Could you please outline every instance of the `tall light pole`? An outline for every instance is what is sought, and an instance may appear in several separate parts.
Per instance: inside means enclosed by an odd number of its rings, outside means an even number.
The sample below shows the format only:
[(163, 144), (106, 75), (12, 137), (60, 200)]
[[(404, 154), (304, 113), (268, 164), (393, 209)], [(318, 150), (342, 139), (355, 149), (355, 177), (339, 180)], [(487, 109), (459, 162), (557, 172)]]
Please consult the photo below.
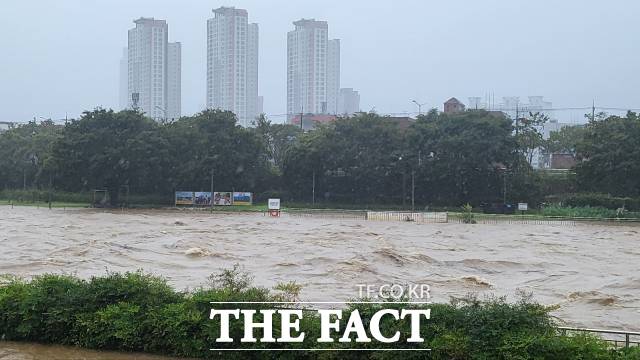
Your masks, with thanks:
[(418, 114), (419, 116), (422, 115), (422, 111), (421, 110), (422, 106), (426, 105), (426, 103), (422, 103), (422, 104), (415, 100), (410, 101), (418, 106)]
[(163, 119), (165, 123), (168, 119), (167, 118), (167, 113), (166, 109), (161, 107), (157, 105), (154, 107), (162, 111), (164, 115), (164, 118)]

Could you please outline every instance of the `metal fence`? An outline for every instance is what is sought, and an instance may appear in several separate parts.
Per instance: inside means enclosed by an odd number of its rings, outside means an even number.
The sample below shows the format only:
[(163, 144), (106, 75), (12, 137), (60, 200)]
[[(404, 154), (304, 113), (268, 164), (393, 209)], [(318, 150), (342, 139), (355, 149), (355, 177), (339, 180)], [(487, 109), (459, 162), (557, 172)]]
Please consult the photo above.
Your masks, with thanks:
[(619, 348), (640, 347), (640, 332), (620, 331), (596, 329), (564, 327), (559, 327), (558, 329), (561, 334), (565, 335), (583, 333), (595, 335), (611, 344), (612, 347)]
[[(423, 224), (444, 223), (460, 224), (466, 222), (462, 213), (432, 212), (392, 211), (343, 210), (335, 209), (289, 209), (285, 213), (292, 217), (328, 219), (342, 219), (384, 221), (394, 221)], [(587, 223), (613, 225), (626, 225), (640, 223), (640, 219), (615, 219), (593, 218), (560, 217), (533, 215), (501, 215), (473, 213), (473, 222), (479, 224), (502, 224), (525, 225), (541, 225), (574, 226), (581, 223)]]
[(335, 219), (369, 220), (374, 221), (389, 221), (410, 222), (422, 224), (429, 223), (446, 223), (448, 216), (446, 212), (428, 212), (409, 212), (387, 211), (383, 212), (379, 211), (349, 210), (307, 210), (309, 209), (302, 210), (290, 209), (285, 212), (291, 217), (304, 218)]
[(308, 209), (300, 210), (294, 209), (290, 209), (285, 212), (291, 217), (304, 218), (334, 219), (342, 219), (363, 220), (367, 220), (367, 211), (361, 210), (342, 210)]
[(367, 220), (380, 221), (396, 221), (413, 222), (421, 224), (430, 223), (448, 223), (448, 214), (445, 212), (379, 212), (369, 211), (367, 214)]
[[(478, 224), (504, 224), (527, 225), (551, 225), (572, 226), (576, 225), (576, 219), (561, 218), (520, 215), (502, 215), (480, 214), (473, 213), (473, 221)], [(450, 223), (465, 223), (462, 214), (455, 213), (457, 214), (449, 214), (448, 219)]]

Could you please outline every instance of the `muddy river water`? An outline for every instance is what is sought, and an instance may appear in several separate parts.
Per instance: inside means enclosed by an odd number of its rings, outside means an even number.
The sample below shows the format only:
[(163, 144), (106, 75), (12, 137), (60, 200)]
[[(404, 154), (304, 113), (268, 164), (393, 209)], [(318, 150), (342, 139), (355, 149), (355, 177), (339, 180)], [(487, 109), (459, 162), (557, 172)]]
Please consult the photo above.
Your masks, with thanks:
[(295, 281), (305, 286), (301, 297), (306, 301), (344, 301), (358, 296), (358, 284), (429, 284), (433, 301), (442, 302), (471, 293), (514, 296), (518, 290), (530, 291), (538, 302), (560, 306), (554, 314), (568, 325), (640, 331), (640, 227), (629, 225), (584, 224), (532, 225), (495, 224), (490, 225), (430, 224), (284, 217), (271, 218), (258, 214), (227, 214), (190, 211), (134, 211), (54, 210), (0, 206), (0, 272), (27, 277), (43, 273), (69, 273), (84, 277), (103, 274), (107, 271), (129, 271), (139, 269), (166, 277), (175, 288), (185, 289), (203, 285), (209, 275), (239, 263), (254, 276), (256, 285), (271, 287), (280, 282)]

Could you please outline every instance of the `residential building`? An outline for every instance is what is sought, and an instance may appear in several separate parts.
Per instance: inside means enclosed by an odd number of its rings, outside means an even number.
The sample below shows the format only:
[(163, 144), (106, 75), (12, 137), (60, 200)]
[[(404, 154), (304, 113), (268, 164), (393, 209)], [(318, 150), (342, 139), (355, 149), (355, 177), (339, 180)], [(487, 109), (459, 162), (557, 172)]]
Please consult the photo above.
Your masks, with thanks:
[(465, 105), (459, 101), (459, 100), (454, 97), (447, 100), (444, 104), (444, 113), (449, 114), (457, 113), (466, 111), (465, 110)]
[(352, 115), (360, 111), (360, 96), (358, 91), (356, 91), (352, 88), (341, 88), (340, 91), (338, 101), (338, 109), (337, 114), (342, 115)]
[(302, 19), (293, 23), (296, 28), (288, 33), (287, 44), (287, 110), (289, 122), (299, 113), (324, 114), (338, 114), (338, 96), (340, 85), (340, 40), (328, 40), (328, 25), (326, 21), (317, 21), (313, 19)]
[(262, 96), (258, 96), (257, 109), (258, 116), (259, 115), (264, 113), (264, 97)]
[(338, 106), (340, 87), (340, 40), (338, 39), (328, 40), (327, 65), (327, 109), (326, 113), (331, 114), (339, 114)]
[(179, 119), (181, 116), (181, 42), (168, 43), (168, 101), (166, 109), (168, 119)]
[(125, 47), (120, 61), (119, 68), (119, 75), (120, 73), (119, 82), (119, 110), (123, 110), (127, 108), (129, 104), (128, 81), (128, 48)]
[[(307, 131), (315, 129), (316, 125), (321, 124), (326, 124), (334, 121), (337, 119), (337, 115), (321, 114), (315, 114), (307, 113), (302, 117), (303, 121), (302, 128), (305, 131)], [(300, 127), (300, 115), (292, 116), (290, 123)]]
[(237, 9), (233, 7), (222, 7), (213, 10), (214, 17), (208, 20), (207, 25), (207, 104), (208, 108), (232, 111), (237, 117), (239, 123), (243, 126), (251, 126), (255, 117), (259, 115), (258, 80), (258, 66), (259, 28), (257, 24), (249, 24), (247, 11), (243, 9)]
[[(180, 45), (168, 43), (168, 26), (166, 21), (143, 17), (134, 21), (136, 27), (128, 31), (128, 84), (127, 99), (128, 107), (140, 110), (152, 118), (158, 120), (180, 117), (180, 85), (179, 81), (180, 65)], [(170, 74), (173, 74), (174, 80), (170, 81)], [(170, 91), (170, 82), (174, 89)], [(174, 59), (170, 61), (170, 55)]]
[(0, 133), (15, 127), (16, 123), (3, 121), (0, 121)]

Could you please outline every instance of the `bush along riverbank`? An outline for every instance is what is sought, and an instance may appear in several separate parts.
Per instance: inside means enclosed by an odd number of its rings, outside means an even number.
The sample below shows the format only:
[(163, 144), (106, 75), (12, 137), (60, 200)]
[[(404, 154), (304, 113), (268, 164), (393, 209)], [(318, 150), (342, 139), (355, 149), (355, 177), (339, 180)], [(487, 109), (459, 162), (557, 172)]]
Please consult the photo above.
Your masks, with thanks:
[[(431, 319), (421, 322), (421, 334), (425, 339), (425, 343), (409, 344), (405, 341), (412, 328), (409, 319), (396, 321), (390, 316), (383, 317), (380, 328), (385, 337), (399, 331), (402, 335), (398, 343), (319, 343), (320, 319), (315, 311), (305, 310), (299, 329), (307, 334), (303, 343), (241, 344), (237, 340), (243, 336), (244, 330), (240, 321), (231, 321), (230, 336), (237, 342), (220, 344), (214, 341), (220, 336), (219, 322), (208, 319), (213, 302), (236, 302), (295, 301), (301, 287), (295, 284), (281, 284), (272, 290), (250, 286), (250, 277), (234, 268), (211, 277), (209, 286), (186, 292), (176, 292), (162, 279), (139, 272), (122, 274), (114, 273), (86, 280), (64, 275), (42, 275), (28, 281), (8, 277), (0, 289), (0, 337), (7, 340), (69, 345), (102, 350), (135, 351), (196, 358), (263, 359), (285, 358), (330, 359), (393, 359), (401, 356), (399, 352), (298, 351), (294, 352), (213, 352), (210, 348), (379, 348), (432, 348), (430, 352), (404, 352), (402, 356), (408, 358), (447, 359), (640, 359), (640, 349), (613, 350), (602, 340), (588, 336), (565, 336), (559, 334), (547, 308), (524, 298), (514, 304), (501, 299), (482, 301), (470, 299), (449, 304), (415, 305), (431, 308)], [(345, 314), (358, 309), (365, 325), (369, 323), (373, 314), (380, 309), (401, 309), (401, 304), (358, 304), (349, 308)], [(271, 308), (275, 305), (242, 305), (257, 310)], [(216, 305), (216, 309), (240, 307), (240, 305)], [(272, 328), (279, 333), (280, 323), (276, 317)], [(262, 337), (261, 330), (257, 330), (256, 337)]]

